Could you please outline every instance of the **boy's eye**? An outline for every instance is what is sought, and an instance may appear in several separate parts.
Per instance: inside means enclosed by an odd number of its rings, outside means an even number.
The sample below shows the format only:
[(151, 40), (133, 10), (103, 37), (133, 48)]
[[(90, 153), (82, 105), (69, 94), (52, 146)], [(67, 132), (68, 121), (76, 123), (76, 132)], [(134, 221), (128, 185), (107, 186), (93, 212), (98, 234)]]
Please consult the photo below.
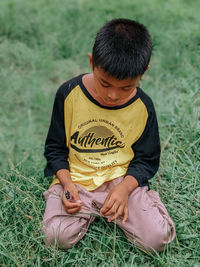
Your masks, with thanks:
[(130, 91), (131, 89), (131, 87), (125, 87), (127, 88), (122, 88), (123, 91)]
[(102, 87), (107, 88), (111, 86), (100, 83)]

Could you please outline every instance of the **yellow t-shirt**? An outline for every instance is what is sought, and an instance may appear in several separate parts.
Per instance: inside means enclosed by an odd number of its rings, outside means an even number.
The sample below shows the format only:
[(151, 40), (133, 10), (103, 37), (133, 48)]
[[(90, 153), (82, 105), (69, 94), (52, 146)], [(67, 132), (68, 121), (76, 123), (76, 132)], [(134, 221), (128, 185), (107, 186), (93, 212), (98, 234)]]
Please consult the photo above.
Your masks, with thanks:
[[(89, 191), (96, 189), (104, 183), (126, 174), (130, 166), (133, 171), (132, 165), (135, 155), (134, 146), (144, 133), (146, 128), (150, 110), (153, 106), (150, 98), (145, 95), (139, 87), (137, 93), (129, 102), (121, 106), (113, 107), (102, 106), (87, 91), (82, 82), (82, 75), (81, 75), (64, 84), (58, 91), (55, 100), (51, 123), (46, 142), (46, 146), (45, 155), (47, 159), (46, 175), (52, 175), (59, 169), (68, 168), (73, 182), (82, 186)], [(157, 150), (158, 164), (159, 162), (159, 137), (157, 132), (156, 147), (152, 148)], [(135, 178), (141, 181), (141, 170), (138, 171), (138, 164), (134, 169), (140, 174)], [(148, 109), (141, 96), (147, 99), (146, 101), (152, 104)], [(55, 175), (51, 185), (58, 183), (60, 182)], [(155, 131), (155, 125), (152, 125), (152, 130)], [(51, 170), (54, 168), (55, 172), (51, 174)], [(56, 167), (52, 167), (53, 161)], [(54, 153), (54, 160), (52, 158)], [(66, 160), (66, 167), (64, 166)]]

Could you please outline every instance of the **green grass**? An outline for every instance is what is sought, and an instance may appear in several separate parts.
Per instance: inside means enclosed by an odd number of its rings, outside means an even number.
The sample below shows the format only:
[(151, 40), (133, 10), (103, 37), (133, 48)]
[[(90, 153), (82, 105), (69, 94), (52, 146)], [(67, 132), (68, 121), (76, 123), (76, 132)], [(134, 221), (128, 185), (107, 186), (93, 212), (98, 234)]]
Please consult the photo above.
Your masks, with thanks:
[[(82, 0), (37, 0), (33, 1), (15, 0), (1, 0), (0, 5), (0, 94), (0, 198), (1, 202), (0, 217), (0, 266), (157, 266), (189, 266), (196, 267), (200, 266), (200, 154), (200, 81), (199, 76), (200, 48), (199, 20), (200, 1), (174, 0), (164, 1), (158, 0), (124, 1)], [(91, 50), (95, 33), (105, 21), (117, 17), (125, 17), (135, 19), (147, 26), (153, 38), (154, 48), (150, 70), (145, 74), (141, 83), (142, 88), (153, 98), (158, 116), (162, 146), (161, 164), (157, 175), (152, 180), (152, 188), (158, 191), (176, 225), (177, 238), (163, 253), (155, 255), (146, 255), (127, 241), (119, 229), (99, 218), (91, 226), (86, 236), (75, 246), (67, 251), (46, 247), (43, 242), (43, 234), (41, 230), (41, 222), (45, 206), (45, 202), (42, 194), (48, 187), (51, 181), (43, 177), (43, 170), (45, 163), (43, 156), (43, 148), (49, 124), (55, 93), (60, 84), (78, 74), (89, 71), (87, 55)]]

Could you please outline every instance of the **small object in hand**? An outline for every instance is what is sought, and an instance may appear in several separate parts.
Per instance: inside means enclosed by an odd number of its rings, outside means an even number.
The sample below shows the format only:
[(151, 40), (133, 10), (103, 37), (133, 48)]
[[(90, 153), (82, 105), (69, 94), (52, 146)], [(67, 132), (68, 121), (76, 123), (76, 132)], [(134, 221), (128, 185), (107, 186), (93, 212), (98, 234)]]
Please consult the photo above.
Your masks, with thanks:
[(64, 191), (66, 199), (69, 201), (73, 199), (73, 198), (68, 190), (67, 190), (65, 191)]

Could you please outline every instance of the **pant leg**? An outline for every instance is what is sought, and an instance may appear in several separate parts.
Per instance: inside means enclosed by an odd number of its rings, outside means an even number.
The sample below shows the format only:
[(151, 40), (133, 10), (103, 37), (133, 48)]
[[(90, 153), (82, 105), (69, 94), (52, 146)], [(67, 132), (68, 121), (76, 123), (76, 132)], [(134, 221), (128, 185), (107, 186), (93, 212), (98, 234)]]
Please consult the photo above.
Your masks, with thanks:
[(53, 245), (57, 244), (60, 248), (70, 248), (80, 240), (86, 233), (90, 224), (94, 219), (94, 217), (90, 216), (89, 204), (90, 200), (88, 199), (87, 194), (82, 194), (79, 192), (81, 198), (83, 202), (83, 206), (80, 213), (73, 215), (68, 214), (63, 205), (61, 197), (63, 192), (63, 187), (59, 184), (57, 184), (52, 186), (49, 190), (45, 191), (44, 194), (46, 201), (46, 207), (44, 215), (42, 225), (43, 223), (43, 229), (46, 239), (46, 243)]
[[(129, 211), (129, 215), (128, 219), (125, 224), (122, 224), (122, 217), (116, 220), (117, 225), (123, 230), (128, 240), (144, 250), (153, 252), (155, 250), (159, 252), (163, 250), (166, 244), (170, 243), (174, 240), (175, 236), (175, 228), (174, 224), (167, 211), (164, 205), (161, 201), (157, 192), (150, 190), (149, 191), (146, 185), (145, 187), (137, 187), (129, 196), (128, 205)], [(94, 191), (94, 195), (93, 198), (100, 210), (104, 202), (107, 195), (112, 189), (115, 186), (123, 180), (122, 176), (111, 181), (104, 183), (104, 185)]]
[(129, 196), (129, 215), (128, 219), (124, 225), (121, 222), (121, 220), (117, 220), (117, 223), (124, 232), (128, 239), (130, 241), (134, 243), (141, 248), (148, 251), (152, 252), (155, 250), (159, 252), (163, 250), (166, 244), (170, 243), (174, 240), (175, 236), (175, 228), (174, 224), (167, 211), (160, 199), (158, 193), (152, 190), (148, 191), (148, 187), (137, 187)]
[[(118, 178), (105, 183), (96, 190), (89, 192), (80, 186), (77, 185), (80, 197), (83, 202), (83, 206), (80, 213), (73, 215), (67, 214), (62, 204), (61, 197), (63, 190), (60, 184), (55, 185), (45, 192), (44, 195), (47, 201), (43, 222), (44, 227), (43, 228), (48, 241), (53, 244), (57, 241), (60, 247), (68, 248), (79, 241), (85, 234), (90, 224), (94, 219), (91, 213), (99, 214), (99, 212), (104, 202), (107, 195), (113, 187), (122, 181), (123, 177)], [(150, 251), (156, 250), (158, 251), (162, 251), (165, 245), (173, 241), (175, 237), (175, 229), (174, 224), (168, 214), (166, 209), (160, 199), (157, 192), (150, 190), (149, 192), (146, 187), (137, 187), (129, 196), (129, 218), (123, 226), (120, 219), (117, 219), (117, 223), (122, 229), (129, 240), (141, 248)]]

